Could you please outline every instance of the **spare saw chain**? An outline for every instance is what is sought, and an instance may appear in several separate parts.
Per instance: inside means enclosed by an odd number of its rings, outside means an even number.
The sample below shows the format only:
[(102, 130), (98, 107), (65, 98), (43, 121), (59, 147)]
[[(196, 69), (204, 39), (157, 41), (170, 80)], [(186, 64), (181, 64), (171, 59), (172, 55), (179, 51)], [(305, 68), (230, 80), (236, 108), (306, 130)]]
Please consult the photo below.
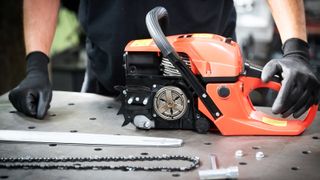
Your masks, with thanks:
[[(64, 157), (60, 158), (44, 157), (36, 158), (38, 157), (29, 157), (11, 158), (13, 157), (5, 158), (0, 158), (0, 169), (26, 169), (24, 170), (32, 169), (55, 170), (111, 170), (134, 171), (151, 171), (174, 172), (183, 172), (190, 171), (199, 167), (200, 163), (199, 157), (195, 157), (176, 155), (167, 155), (166, 154), (159, 156), (122, 156), (90, 157)], [(161, 166), (157, 167), (122, 165), (114, 166), (116, 165), (83, 165), (79, 163), (90, 162), (132, 162), (137, 161), (141, 162), (146, 161), (168, 161), (171, 160), (187, 161), (192, 163), (188, 166), (174, 167), (169, 167)], [(73, 164), (67, 164), (65, 163), (75, 163)]]

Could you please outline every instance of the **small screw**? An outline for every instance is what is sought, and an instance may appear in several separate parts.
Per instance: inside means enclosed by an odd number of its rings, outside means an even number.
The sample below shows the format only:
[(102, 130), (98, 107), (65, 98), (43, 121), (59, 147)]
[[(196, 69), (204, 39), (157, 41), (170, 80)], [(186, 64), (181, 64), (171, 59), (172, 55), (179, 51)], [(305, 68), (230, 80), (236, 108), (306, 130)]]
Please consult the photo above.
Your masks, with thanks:
[(204, 93), (203, 95), (202, 93), (202, 97), (205, 98), (208, 96)]
[(122, 93), (125, 95), (127, 94), (127, 91), (125, 90), (124, 89)]
[(218, 117), (221, 115), (219, 114), (221, 113), (217, 112), (214, 114)]
[(155, 88), (158, 86), (155, 84), (154, 83), (152, 87)]
[(157, 117), (157, 115), (155, 114), (153, 114), (153, 117)]
[(135, 97), (135, 101), (139, 101), (141, 99), (139, 97)]

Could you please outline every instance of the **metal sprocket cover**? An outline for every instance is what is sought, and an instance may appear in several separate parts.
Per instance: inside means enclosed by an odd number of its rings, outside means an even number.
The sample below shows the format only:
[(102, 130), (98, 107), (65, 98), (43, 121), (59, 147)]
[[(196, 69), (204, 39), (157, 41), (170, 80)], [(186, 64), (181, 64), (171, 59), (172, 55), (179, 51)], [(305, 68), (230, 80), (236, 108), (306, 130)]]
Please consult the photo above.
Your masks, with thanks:
[(159, 116), (165, 120), (176, 120), (180, 118), (186, 113), (188, 104), (187, 102), (188, 100), (184, 92), (179, 88), (175, 86), (166, 86), (164, 87), (163, 87), (157, 91), (154, 97), (153, 106), (156, 113)]

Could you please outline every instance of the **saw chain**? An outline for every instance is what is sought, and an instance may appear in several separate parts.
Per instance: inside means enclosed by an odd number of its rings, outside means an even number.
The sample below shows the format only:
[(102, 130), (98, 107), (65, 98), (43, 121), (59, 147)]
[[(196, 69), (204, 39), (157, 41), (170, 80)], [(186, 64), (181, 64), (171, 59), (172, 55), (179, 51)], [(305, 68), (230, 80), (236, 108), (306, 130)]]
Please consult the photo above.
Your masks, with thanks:
[[(0, 158), (0, 169), (26, 169), (24, 170), (32, 169), (55, 170), (111, 170), (134, 171), (151, 171), (174, 172), (183, 172), (190, 171), (199, 167), (200, 163), (199, 157), (195, 157), (176, 155), (167, 155), (166, 154), (159, 156), (122, 156), (90, 157), (63, 157), (59, 158), (55, 157), (54, 158), (50, 157), (29, 157), (11, 158), (13, 157), (5, 158)], [(80, 163), (91, 162), (126, 162), (165, 161), (173, 161), (171, 160), (186, 161), (191, 162), (190, 166), (172, 167), (168, 167), (162, 166), (156, 167), (123, 165), (85, 165)], [(72, 164), (66, 164), (68, 163), (74, 163)]]

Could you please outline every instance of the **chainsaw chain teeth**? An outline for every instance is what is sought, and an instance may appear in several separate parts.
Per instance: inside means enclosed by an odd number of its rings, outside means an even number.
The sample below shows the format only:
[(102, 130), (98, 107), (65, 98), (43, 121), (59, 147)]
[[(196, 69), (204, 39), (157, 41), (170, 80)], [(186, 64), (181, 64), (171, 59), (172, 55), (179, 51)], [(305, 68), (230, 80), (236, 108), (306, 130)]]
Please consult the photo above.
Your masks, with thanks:
[[(48, 157), (34, 158), (30, 157), (12, 158), (0, 158), (0, 169), (26, 169), (63, 170), (111, 170), (134, 171), (151, 171), (174, 172), (184, 172), (192, 170), (200, 166), (200, 161), (199, 157), (194, 157), (175, 155), (163, 155), (161, 156), (127, 156), (129, 157), (122, 156), (114, 157), (110, 156), (104, 157), (64, 157), (60, 158), (54, 157)], [(121, 165), (117, 166), (111, 165), (83, 165), (78, 163), (69, 165), (70, 164), (61, 164), (63, 163), (86, 162), (116, 162), (121, 161), (125, 162), (144, 161), (168, 161), (170, 160), (174, 160), (187, 161), (192, 163), (188, 166), (184, 167), (167, 167), (163, 166), (157, 167), (147, 167), (139, 166)], [(55, 163), (62, 163), (60, 164), (53, 164)], [(52, 163), (50, 164), (44, 164), (46, 163)]]

